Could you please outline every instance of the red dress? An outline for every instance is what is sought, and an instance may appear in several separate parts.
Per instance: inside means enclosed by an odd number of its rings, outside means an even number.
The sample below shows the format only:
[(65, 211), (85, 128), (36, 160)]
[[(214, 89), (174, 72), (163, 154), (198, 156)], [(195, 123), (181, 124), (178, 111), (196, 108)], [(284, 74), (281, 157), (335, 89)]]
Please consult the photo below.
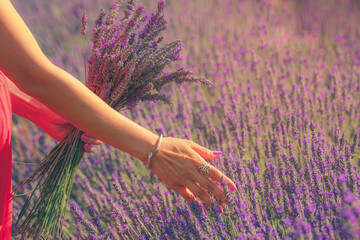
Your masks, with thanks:
[(12, 220), (12, 187), (11, 183), (12, 177), (12, 168), (11, 139), (12, 117), (12, 112), (10, 94), (5, 75), (0, 71), (0, 240), (11, 240)]

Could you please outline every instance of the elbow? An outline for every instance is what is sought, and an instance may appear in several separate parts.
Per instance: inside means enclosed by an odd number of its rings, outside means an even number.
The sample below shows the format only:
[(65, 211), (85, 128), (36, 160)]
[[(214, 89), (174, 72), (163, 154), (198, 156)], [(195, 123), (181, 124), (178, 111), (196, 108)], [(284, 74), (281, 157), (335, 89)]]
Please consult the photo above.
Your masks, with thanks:
[(54, 70), (54, 66), (50, 61), (47, 63), (37, 64), (37, 65), (30, 68), (26, 67), (22, 69), (22, 68), (19, 69), (19, 73), (17, 73), (13, 81), (16, 86), (21, 90), (31, 96), (35, 97), (45, 88), (47, 80), (49, 77), (52, 70), (53, 68)]

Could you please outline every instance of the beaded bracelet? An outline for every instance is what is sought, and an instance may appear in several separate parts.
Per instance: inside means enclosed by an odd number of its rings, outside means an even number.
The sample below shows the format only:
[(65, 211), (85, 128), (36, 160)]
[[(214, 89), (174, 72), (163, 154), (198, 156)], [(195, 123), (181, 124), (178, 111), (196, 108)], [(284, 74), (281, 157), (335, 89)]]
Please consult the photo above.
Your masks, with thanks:
[(150, 168), (150, 164), (151, 158), (153, 155), (154, 154), (156, 154), (159, 150), (160, 145), (162, 140), (163, 135), (161, 134), (160, 133), (160, 137), (156, 148), (154, 152), (153, 154), (153, 152), (149, 152), (148, 157), (149, 160), (148, 161), (147, 167), (148, 169)]

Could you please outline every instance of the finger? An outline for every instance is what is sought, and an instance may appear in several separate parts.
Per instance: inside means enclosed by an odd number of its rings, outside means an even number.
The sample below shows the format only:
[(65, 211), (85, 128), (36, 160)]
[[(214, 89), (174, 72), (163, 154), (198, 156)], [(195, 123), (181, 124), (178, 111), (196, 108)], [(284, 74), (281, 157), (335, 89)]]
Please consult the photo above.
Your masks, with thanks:
[(199, 184), (201, 187), (210, 192), (218, 199), (226, 204), (229, 204), (227, 203), (225, 195), (222, 189), (215, 183), (205, 176), (201, 174), (198, 174), (199, 177), (196, 180)]
[(222, 183), (222, 177), (224, 181), (226, 181), (227, 184), (229, 188), (232, 192), (234, 192), (238, 189), (236, 189), (236, 185), (232, 182), (232, 180), (223, 174), (223, 173), (213, 166), (212, 165), (208, 176), (215, 180), (216, 181), (220, 183)]
[(185, 187), (178, 187), (180, 188), (176, 188), (175, 191), (183, 197), (186, 201), (190, 203), (194, 201), (200, 206), (200, 203), (192, 193)]
[[(211, 167), (209, 171), (209, 175), (206, 176), (208, 176), (221, 184), (222, 182), (221, 178), (223, 177), (223, 180), (226, 181), (227, 184), (229, 188), (232, 192), (234, 192), (238, 189), (236, 189), (236, 185), (233, 183), (231, 179), (226, 176), (220, 171), (212, 165), (210, 164)], [(198, 163), (200, 163), (194, 170), (196, 169), (197, 172), (193, 172), (194, 175), (197, 176), (199, 171), (198, 171), (198, 167), (204, 166), (207, 162), (202, 159), (198, 159)], [(185, 157), (183, 158), (191, 160), (191, 158)]]
[(217, 151), (213, 151), (206, 148), (195, 143), (194, 142), (190, 141), (191, 147), (194, 151), (198, 153), (202, 158), (209, 160), (213, 160), (218, 158), (222, 153), (223, 152)]
[(92, 137), (85, 134), (84, 133), (81, 137), (82, 141), (84, 141), (86, 143), (93, 145), (97, 145), (101, 144), (101, 141), (97, 139)]
[[(191, 181), (186, 181), (185, 186), (198, 198), (211, 209), (212, 209), (211, 203), (212, 203), (211, 199), (208, 193), (205, 191), (199, 186), (198, 185)], [(224, 212), (223, 211), (222, 207), (219, 204), (215, 203), (217, 206), (220, 213)]]
[(94, 148), (89, 144), (85, 144), (84, 147), (85, 151), (89, 153), (93, 152), (94, 150)]

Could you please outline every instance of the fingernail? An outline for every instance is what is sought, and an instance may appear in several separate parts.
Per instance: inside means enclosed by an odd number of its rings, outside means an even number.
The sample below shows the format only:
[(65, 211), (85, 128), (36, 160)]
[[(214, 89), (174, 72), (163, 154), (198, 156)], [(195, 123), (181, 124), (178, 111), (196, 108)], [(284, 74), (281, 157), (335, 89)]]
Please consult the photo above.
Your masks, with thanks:
[(90, 144), (85, 144), (85, 148), (88, 150), (90, 150), (92, 147), (92, 145)]
[(82, 140), (87, 141), (89, 139), (86, 135), (82, 135), (81, 138)]
[(232, 186), (234, 185), (229, 185), (229, 189), (233, 192), (235, 192), (237, 190), (236, 187)]
[(223, 153), (220, 151), (214, 151), (213, 154), (216, 155), (221, 155)]

